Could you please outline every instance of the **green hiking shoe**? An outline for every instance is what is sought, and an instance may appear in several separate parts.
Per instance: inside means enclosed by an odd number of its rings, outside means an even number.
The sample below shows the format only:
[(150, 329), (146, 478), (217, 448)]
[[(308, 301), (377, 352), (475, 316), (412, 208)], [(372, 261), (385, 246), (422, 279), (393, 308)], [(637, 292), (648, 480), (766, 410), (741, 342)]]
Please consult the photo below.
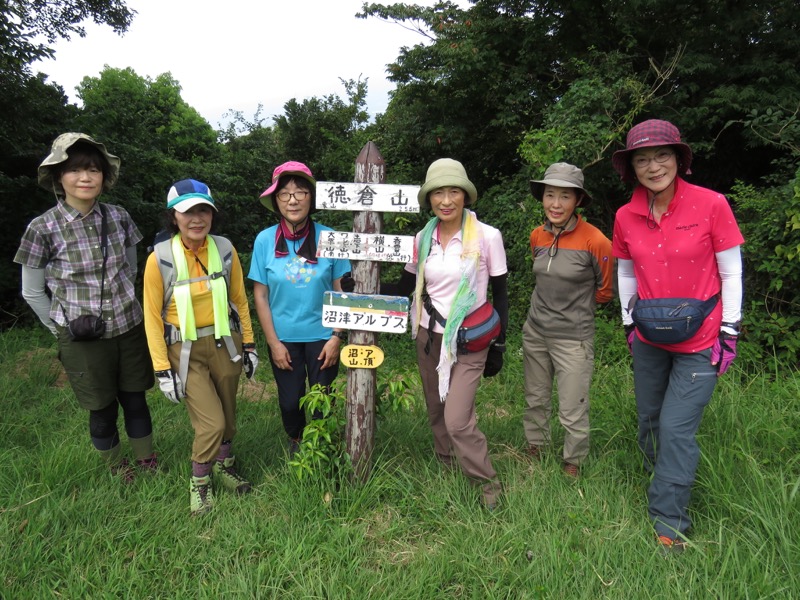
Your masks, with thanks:
[(241, 495), (251, 492), (251, 483), (238, 474), (234, 466), (235, 460), (235, 456), (231, 456), (221, 461), (215, 460), (213, 464), (212, 470), (215, 476), (221, 481), (222, 485), (225, 489)]
[(192, 476), (190, 479), (190, 510), (192, 516), (198, 516), (209, 512), (213, 507), (214, 502), (210, 476), (200, 477)]

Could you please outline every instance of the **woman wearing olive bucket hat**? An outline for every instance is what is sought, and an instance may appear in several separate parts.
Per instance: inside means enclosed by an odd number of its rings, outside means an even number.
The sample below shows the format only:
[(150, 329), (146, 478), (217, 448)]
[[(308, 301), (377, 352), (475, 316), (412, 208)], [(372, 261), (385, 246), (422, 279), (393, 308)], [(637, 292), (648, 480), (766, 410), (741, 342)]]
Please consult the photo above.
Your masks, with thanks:
[[(399, 283), (381, 286), (381, 292), (407, 295), (414, 291), (412, 316), (412, 335), (416, 340), (417, 357), (437, 458), (447, 466), (452, 466), (454, 457), (464, 474), (482, 487), (483, 504), (492, 511), (497, 505), (501, 489), (489, 457), (486, 437), (477, 427), (475, 398), (481, 375), (494, 376), (501, 368), (508, 314), (506, 257), (501, 232), (479, 221), (471, 209), (477, 201), (477, 191), (460, 162), (445, 157), (431, 164), (418, 195), (420, 208), (433, 210), (434, 216), (416, 237), (418, 262), (407, 264)], [(486, 303), (489, 283), (492, 287), (493, 304), (497, 315), (499, 332), (495, 340), (482, 350), (468, 351), (459, 343), (458, 331), (469, 315)]]
[(523, 421), (530, 456), (538, 460), (544, 447), (550, 443), (551, 400), (554, 375), (558, 383), (559, 419), (565, 430), (563, 453), (563, 471), (575, 478), (589, 451), (589, 394), (594, 364), (595, 313), (597, 304), (610, 302), (613, 294), (613, 260), (611, 242), (600, 230), (587, 222), (576, 212), (576, 208), (589, 206), (592, 199), (584, 188), (584, 175), (578, 167), (565, 163), (555, 163), (547, 169), (543, 179), (530, 181), (532, 195), (543, 204), (545, 223), (532, 231), (530, 236), (535, 282), (528, 314), (523, 330), (524, 365), (526, 406)]
[[(719, 376), (725, 372), (735, 357), (742, 302), (742, 267), (740, 246), (744, 241), (727, 199), (721, 194), (686, 182), (682, 177), (691, 171), (692, 153), (675, 126), (667, 121), (651, 119), (633, 127), (628, 134), (626, 148), (613, 153), (613, 165), (624, 181), (636, 184), (630, 201), (617, 211), (613, 235), (613, 251), (618, 260), (618, 287), (629, 348), (633, 356), (634, 386), (638, 416), (638, 441), (647, 469), (653, 473), (648, 492), (649, 512), (661, 549), (674, 552), (683, 550), (691, 519), (687, 511), (699, 456), (696, 433)], [(656, 313), (648, 319), (638, 317), (652, 299), (668, 314), (698, 310), (696, 331), (689, 330), (683, 317), (679, 329), (661, 321)]]
[(139, 469), (146, 472), (156, 471), (158, 463), (152, 448), (152, 423), (144, 392), (155, 383), (143, 326), (143, 313), (134, 291), (137, 266), (135, 245), (143, 238), (126, 210), (119, 206), (98, 202), (100, 194), (111, 189), (118, 176), (120, 159), (107, 151), (105, 146), (83, 133), (65, 133), (55, 139), (50, 153), (39, 166), (38, 183), (56, 196), (56, 205), (28, 224), (14, 261), (22, 265), (22, 294), (45, 325), (58, 339), (59, 356), (79, 404), (89, 411), (89, 429), (92, 442), (114, 472), (130, 483), (137, 471), (121, 456), (120, 439), (117, 423), (118, 409), (122, 407), (126, 431)]
[(350, 270), (349, 260), (316, 257), (316, 244), (321, 232), (332, 230), (310, 218), (316, 209), (316, 182), (310, 169), (303, 163), (290, 161), (275, 167), (270, 185), (261, 195), (261, 203), (280, 218), (279, 223), (260, 232), (255, 241), (248, 278), (254, 281), (254, 297), (257, 313), (268, 344), (269, 356), (278, 391), (278, 399), (284, 428), (288, 438), (288, 449), (290, 456), (298, 450), (306, 423), (306, 415), (299, 402), (306, 392), (306, 379), (309, 386), (319, 384), (328, 388), (338, 375), (340, 344), (347, 339), (346, 331), (322, 326), (323, 297), (326, 290), (342, 291), (341, 280)]

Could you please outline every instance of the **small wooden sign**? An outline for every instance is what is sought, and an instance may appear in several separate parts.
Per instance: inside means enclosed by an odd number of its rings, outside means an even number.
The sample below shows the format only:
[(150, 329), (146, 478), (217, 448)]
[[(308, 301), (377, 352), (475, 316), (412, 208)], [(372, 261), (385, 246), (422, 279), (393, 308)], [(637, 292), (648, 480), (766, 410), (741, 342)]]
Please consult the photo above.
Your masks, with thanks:
[(317, 182), (316, 189), (316, 202), (317, 208), (329, 210), (339, 210), (385, 212), (411, 212), (418, 213), (420, 209), (417, 197), (420, 186), (367, 183), (326, 182)]
[(405, 333), (408, 319), (409, 298), (405, 297), (360, 294), (326, 291), (323, 300), (322, 326), (331, 328), (348, 329), (392, 333)]
[(340, 352), (340, 360), (343, 365), (349, 368), (365, 368), (372, 369), (376, 368), (382, 364), (384, 360), (384, 353), (381, 348), (371, 345), (358, 345), (350, 344), (343, 347)]
[(414, 236), (380, 234), (370, 234), (354, 232), (340, 232), (331, 230), (320, 232), (317, 248), (317, 256), (327, 258), (392, 262), (416, 262)]

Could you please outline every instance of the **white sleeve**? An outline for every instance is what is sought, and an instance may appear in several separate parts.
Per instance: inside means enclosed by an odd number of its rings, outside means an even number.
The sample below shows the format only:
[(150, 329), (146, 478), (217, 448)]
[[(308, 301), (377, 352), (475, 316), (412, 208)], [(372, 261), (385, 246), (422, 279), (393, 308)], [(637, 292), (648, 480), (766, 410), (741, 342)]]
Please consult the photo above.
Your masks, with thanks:
[(631, 325), (633, 322), (628, 306), (631, 300), (638, 293), (638, 285), (634, 271), (633, 261), (629, 259), (617, 259), (617, 270), (618, 290), (622, 311), (622, 319), (623, 325)]
[(132, 275), (132, 281), (136, 279), (138, 265), (137, 264), (137, 257), (136, 246), (135, 245), (126, 248), (126, 257), (131, 269)]
[(45, 289), (45, 272), (43, 268), (34, 268), (22, 265), (22, 296), (42, 322), (51, 332), (55, 336), (57, 336), (57, 331), (55, 325), (49, 316), (51, 304), (51, 300), (47, 295)]
[[(741, 321), (743, 293), (743, 272), (741, 252), (741, 246), (736, 246), (715, 254), (721, 281), (722, 321), (734, 323)], [(728, 331), (728, 333), (739, 333), (734, 331)]]

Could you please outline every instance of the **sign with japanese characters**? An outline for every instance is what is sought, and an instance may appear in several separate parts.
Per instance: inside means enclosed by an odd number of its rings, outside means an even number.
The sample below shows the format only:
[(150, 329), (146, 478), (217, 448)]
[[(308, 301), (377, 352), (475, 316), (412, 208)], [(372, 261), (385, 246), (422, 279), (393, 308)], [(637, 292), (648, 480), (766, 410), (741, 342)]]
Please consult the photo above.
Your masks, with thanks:
[(376, 368), (382, 364), (384, 360), (384, 353), (381, 348), (371, 345), (354, 345), (350, 344), (343, 347), (340, 352), (340, 360), (343, 365), (349, 368)]
[(390, 212), (420, 212), (417, 196), (420, 186), (366, 183), (317, 182), (316, 189), (316, 208), (332, 210), (369, 211)]
[(322, 325), (331, 328), (348, 329), (392, 333), (405, 333), (407, 327), (409, 299), (404, 297), (347, 293), (328, 291), (324, 295), (323, 304)]
[(324, 231), (320, 233), (317, 248), (317, 256), (328, 258), (393, 262), (407, 263), (416, 261), (414, 237), (381, 233), (370, 234), (351, 232)]

